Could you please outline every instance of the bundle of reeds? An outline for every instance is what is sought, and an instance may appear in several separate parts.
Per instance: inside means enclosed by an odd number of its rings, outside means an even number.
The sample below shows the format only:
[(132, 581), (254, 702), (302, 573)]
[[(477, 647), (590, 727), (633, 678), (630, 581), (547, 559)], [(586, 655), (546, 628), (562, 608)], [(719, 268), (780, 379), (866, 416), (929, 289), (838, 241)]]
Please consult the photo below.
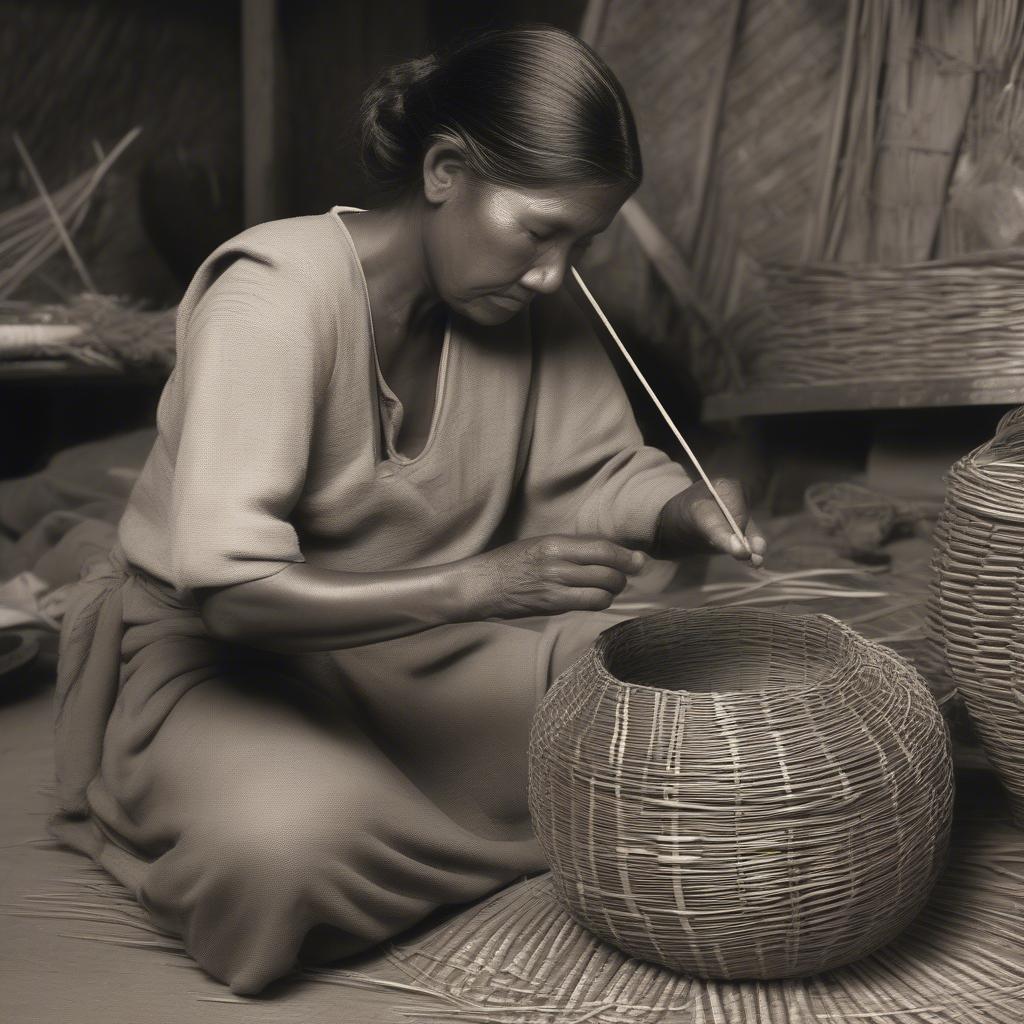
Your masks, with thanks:
[(804, 499), (805, 507), (817, 524), (841, 542), (844, 553), (860, 556), (875, 554), (891, 537), (911, 532), (926, 518), (928, 510), (924, 507), (850, 482), (821, 482), (806, 488)]
[(944, 212), (937, 255), (944, 256), (979, 248), (995, 248), (1020, 243), (1024, 229), (1024, 199), (1021, 194), (1024, 177), (1024, 8), (1018, 0), (993, 0), (976, 6), (977, 56), (975, 95), (951, 189), (951, 201)]
[(870, 191), (878, 140), (878, 97), (884, 74), (885, 43), (888, 36), (891, 7), (886, 0), (848, 0), (844, 44), (828, 130), (821, 133), (818, 179), (818, 196), (807, 221), (801, 258), (803, 263), (831, 260), (865, 260), (868, 253), (867, 242), (872, 213)]
[(16, 143), (39, 194), (34, 198), (0, 213), (0, 299), (9, 298), (56, 253), (64, 248), (76, 263), (86, 288), (94, 290), (87, 272), (82, 269), (70, 239), (84, 221), (97, 188), (124, 151), (140, 135), (141, 129), (137, 127), (125, 135), (109, 153), (100, 156), (94, 167), (80, 174), (57, 191), (50, 193), (42, 182), (24, 145), (16, 138)]
[(83, 293), (67, 304), (45, 305), (12, 300), (0, 301), (0, 360), (59, 359), (120, 371), (128, 369), (168, 373), (175, 361), (175, 310), (144, 311), (110, 296)]
[(946, 0), (891, 0), (880, 130), (871, 199), (873, 206), (870, 260), (886, 264), (902, 264), (934, 257), (938, 230), (972, 99), (977, 58), (976, 4)]
[(808, 265), (770, 265), (762, 268), (759, 299), (726, 326), (748, 385), (777, 387), (858, 382), (980, 377), (1024, 373), (1024, 249), (974, 253), (947, 260), (895, 266), (830, 264)]

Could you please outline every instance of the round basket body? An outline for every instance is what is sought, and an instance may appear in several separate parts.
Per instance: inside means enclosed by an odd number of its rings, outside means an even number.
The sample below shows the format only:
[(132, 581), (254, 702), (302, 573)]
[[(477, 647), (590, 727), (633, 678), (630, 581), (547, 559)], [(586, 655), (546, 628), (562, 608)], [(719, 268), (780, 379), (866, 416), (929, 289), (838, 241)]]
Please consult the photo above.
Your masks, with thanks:
[(948, 841), (953, 789), (949, 739), (941, 714), (922, 680), (906, 662), (832, 619), (741, 608), (666, 611), (616, 625), (603, 633), (588, 652), (561, 675), (537, 711), (530, 744), (530, 809), (560, 900), (577, 921), (629, 954), (693, 975), (725, 979), (793, 977), (835, 967), (865, 956), (898, 934), (920, 910), (938, 875)]
[(956, 463), (949, 473), (945, 505), (935, 529), (932, 585), (929, 607), (929, 631), (959, 692), (991, 762), (1006, 787), (1014, 822), (1024, 829), (1024, 419), (1018, 409), (1004, 417), (994, 438)]

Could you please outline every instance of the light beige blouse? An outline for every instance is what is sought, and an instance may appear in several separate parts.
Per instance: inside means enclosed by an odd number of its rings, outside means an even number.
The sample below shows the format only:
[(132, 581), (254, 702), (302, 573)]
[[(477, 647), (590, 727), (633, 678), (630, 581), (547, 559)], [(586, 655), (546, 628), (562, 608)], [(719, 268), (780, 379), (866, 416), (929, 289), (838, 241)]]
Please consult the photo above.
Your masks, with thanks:
[(178, 360), (158, 406), (158, 436), (120, 526), (120, 539), (129, 562), (178, 589), (231, 585), (267, 576), (296, 561), (349, 571), (399, 569), (451, 562), (516, 538), (551, 533), (603, 535), (635, 547), (650, 544), (663, 503), (690, 484), (685, 472), (661, 451), (644, 445), (620, 381), (588, 324), (565, 293), (541, 298), (506, 324), (487, 328), (453, 315), (445, 337), (429, 439), (417, 457), (407, 459), (394, 450), (403, 412), (377, 364), (366, 284), (352, 240), (337, 207), (325, 214), (277, 221), (253, 227), (218, 248), (201, 266), (181, 303), (177, 323)]

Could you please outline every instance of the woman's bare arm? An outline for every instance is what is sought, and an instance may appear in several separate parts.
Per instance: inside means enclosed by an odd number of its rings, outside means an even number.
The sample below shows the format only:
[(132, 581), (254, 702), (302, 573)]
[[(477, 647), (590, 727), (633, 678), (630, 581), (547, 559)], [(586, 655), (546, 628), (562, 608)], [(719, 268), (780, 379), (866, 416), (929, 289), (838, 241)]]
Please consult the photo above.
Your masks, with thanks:
[(210, 633), (217, 638), (281, 652), (317, 651), (352, 647), (412, 634), (435, 626), (457, 621), (465, 617), (465, 596), (460, 590), (454, 564), (402, 571), (364, 573), (338, 572), (297, 562), (264, 579), (200, 592), (201, 615)]
[(285, 653), (349, 648), (409, 635), (440, 625), (463, 621), (556, 614), (575, 609), (594, 610), (606, 608), (623, 588), (627, 577), (643, 568), (643, 555), (602, 538), (550, 535), (510, 543), (472, 557), (434, 567), (367, 573), (334, 571), (300, 563), (289, 565), (271, 577), (199, 592), (201, 616), (211, 635), (221, 639)]

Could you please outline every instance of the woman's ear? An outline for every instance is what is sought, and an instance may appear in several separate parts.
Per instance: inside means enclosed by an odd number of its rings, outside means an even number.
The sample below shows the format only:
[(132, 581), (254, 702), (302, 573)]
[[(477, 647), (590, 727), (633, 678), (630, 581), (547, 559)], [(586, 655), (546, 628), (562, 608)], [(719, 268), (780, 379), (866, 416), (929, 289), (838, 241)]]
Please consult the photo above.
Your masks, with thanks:
[(432, 204), (441, 204), (448, 201), (459, 193), (465, 184), (467, 176), (467, 168), (462, 150), (451, 142), (438, 141), (431, 145), (424, 156), (423, 169), (424, 193), (426, 200)]

